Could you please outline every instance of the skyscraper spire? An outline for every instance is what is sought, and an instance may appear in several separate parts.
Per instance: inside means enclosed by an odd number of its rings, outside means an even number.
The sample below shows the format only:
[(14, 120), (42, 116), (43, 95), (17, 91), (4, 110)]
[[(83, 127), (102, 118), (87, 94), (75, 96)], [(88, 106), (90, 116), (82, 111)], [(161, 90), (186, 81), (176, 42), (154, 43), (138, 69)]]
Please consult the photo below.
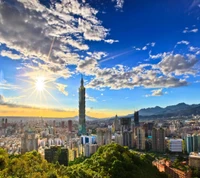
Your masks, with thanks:
[(84, 87), (84, 83), (82, 73), (81, 76), (81, 87)]

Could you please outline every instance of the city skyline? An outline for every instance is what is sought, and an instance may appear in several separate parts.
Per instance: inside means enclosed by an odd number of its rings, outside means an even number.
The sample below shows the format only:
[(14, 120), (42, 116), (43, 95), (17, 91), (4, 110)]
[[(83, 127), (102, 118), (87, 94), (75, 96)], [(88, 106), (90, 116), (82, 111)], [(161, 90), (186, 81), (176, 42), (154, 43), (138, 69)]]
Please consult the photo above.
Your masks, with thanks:
[(199, 58), (200, 54), (199, 32), (200, 0), (187, 0), (183, 2), (163, 1), (156, 0), (149, 2), (138, 0), (134, 1), (124, 0), (111, 0), (95, 2), (91, 0), (74, 0), (52, 1), (46, 0), (40, 1), (24, 0), (0, 0), (0, 116), (66, 117), (78, 116), (79, 90), (81, 75), (83, 75), (86, 91), (86, 115), (97, 118), (114, 117), (116, 114), (120, 116), (130, 114), (142, 108), (158, 106), (164, 107), (182, 102), (190, 104), (198, 104), (200, 100), (199, 92), (200, 82)]

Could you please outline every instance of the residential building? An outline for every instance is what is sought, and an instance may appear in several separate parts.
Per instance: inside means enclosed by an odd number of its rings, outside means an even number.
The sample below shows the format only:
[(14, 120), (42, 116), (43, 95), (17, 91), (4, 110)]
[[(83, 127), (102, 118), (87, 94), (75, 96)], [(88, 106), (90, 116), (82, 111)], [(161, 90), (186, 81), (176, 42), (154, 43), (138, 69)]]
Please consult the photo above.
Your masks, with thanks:
[(162, 128), (153, 128), (152, 133), (152, 150), (156, 152), (163, 152), (161, 153), (165, 152), (165, 147), (166, 149), (165, 144), (165, 130)]
[(191, 152), (189, 156), (189, 166), (200, 169), (200, 153)]
[(138, 127), (137, 130), (137, 144), (136, 142), (137, 149), (141, 150), (145, 150), (145, 132), (144, 128), (140, 127)]
[(38, 149), (38, 137), (36, 135), (35, 131), (28, 129), (30, 130), (25, 131), (21, 138), (21, 154), (23, 154), (27, 152), (35, 150), (37, 151)]

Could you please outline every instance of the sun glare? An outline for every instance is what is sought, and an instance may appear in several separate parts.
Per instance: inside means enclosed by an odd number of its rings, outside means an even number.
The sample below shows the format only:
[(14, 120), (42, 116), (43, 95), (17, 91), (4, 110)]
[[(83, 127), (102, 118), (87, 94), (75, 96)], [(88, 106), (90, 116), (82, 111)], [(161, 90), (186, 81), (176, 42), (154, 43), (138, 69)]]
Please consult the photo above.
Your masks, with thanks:
[(35, 87), (37, 91), (42, 92), (45, 88), (45, 78), (43, 77), (38, 77), (35, 83)]

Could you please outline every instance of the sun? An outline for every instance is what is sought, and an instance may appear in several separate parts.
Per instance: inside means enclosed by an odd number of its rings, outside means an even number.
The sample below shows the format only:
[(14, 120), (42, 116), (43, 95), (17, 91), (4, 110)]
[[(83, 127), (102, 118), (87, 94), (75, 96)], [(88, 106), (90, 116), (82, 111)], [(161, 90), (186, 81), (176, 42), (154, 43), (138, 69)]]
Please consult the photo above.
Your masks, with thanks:
[(35, 87), (38, 92), (41, 92), (45, 90), (45, 78), (43, 77), (38, 77), (35, 82)]

